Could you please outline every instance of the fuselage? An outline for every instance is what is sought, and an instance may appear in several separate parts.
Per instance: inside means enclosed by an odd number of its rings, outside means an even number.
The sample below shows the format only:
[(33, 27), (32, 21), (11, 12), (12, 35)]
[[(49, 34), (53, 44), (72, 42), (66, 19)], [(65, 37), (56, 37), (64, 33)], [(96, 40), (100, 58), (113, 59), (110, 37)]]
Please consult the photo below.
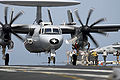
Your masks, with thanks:
[(35, 29), (33, 35), (30, 35), (28, 34), (24, 44), (25, 44), (25, 48), (30, 52), (35, 53), (46, 52), (50, 52), (51, 49), (55, 49), (56, 50), (60, 48), (63, 42), (63, 39), (61, 29), (59, 27), (51, 26), (53, 25), (50, 25), (46, 26), (38, 28)]

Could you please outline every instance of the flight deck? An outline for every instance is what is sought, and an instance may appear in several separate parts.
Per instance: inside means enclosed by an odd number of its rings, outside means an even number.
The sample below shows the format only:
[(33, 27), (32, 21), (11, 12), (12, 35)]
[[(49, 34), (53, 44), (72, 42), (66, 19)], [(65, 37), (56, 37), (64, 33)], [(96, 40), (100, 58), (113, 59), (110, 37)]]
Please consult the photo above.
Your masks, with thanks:
[(25, 65), (19, 66), (21, 65), (15, 66), (16, 65), (12, 66), (14, 65), (10, 66), (0, 66), (0, 77), (1, 77), (0, 79), (3, 80), (31, 80), (35, 79), (36, 80), (111, 80), (111, 76), (112, 76), (114, 70), (112, 69), (115, 68), (119, 68), (119, 66), (113, 66), (115, 67), (111, 66), (85, 66), (79, 65), (75, 66), (71, 65), (64, 65), (60, 66), (59, 64), (59, 66), (53, 65), (50, 66), (46, 65)]

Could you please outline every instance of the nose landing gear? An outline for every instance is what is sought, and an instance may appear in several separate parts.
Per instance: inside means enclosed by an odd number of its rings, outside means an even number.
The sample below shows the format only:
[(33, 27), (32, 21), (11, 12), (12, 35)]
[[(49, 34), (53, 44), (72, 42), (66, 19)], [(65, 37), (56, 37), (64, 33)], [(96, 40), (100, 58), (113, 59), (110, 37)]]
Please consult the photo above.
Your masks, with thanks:
[(55, 57), (51, 56), (52, 57), (48, 57), (48, 64), (50, 64), (50, 61), (53, 61), (53, 64), (55, 64)]
[(50, 60), (51, 62), (52, 60), (54, 65), (56, 61), (55, 59), (56, 53), (54, 49), (52, 49), (50, 53), (50, 57), (48, 57), (48, 64), (50, 64)]

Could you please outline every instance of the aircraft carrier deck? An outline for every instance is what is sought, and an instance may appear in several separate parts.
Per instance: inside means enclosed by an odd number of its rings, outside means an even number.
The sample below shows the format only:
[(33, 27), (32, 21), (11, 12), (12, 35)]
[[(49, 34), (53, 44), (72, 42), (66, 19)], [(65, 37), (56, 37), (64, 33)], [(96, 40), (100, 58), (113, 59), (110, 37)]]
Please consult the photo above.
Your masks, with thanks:
[(113, 68), (119, 68), (119, 66), (114, 67), (112, 66), (85, 66), (79, 65), (75, 66), (71, 65), (56, 66), (52, 65), (51, 66), (43, 65), (20, 65), (22, 66), (18, 65), (16, 66), (14, 65), (10, 66), (0, 66), (0, 80), (112, 80), (110, 79), (112, 72), (113, 74)]

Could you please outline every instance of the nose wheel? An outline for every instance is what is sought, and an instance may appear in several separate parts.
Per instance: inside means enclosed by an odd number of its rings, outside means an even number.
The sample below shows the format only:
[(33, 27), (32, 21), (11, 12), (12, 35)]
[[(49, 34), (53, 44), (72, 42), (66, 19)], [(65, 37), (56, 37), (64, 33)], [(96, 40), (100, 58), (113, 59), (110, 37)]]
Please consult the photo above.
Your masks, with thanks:
[(49, 65), (51, 60), (49, 56), (48, 58), (48, 63)]
[(55, 64), (55, 57), (53, 57), (53, 64)]

